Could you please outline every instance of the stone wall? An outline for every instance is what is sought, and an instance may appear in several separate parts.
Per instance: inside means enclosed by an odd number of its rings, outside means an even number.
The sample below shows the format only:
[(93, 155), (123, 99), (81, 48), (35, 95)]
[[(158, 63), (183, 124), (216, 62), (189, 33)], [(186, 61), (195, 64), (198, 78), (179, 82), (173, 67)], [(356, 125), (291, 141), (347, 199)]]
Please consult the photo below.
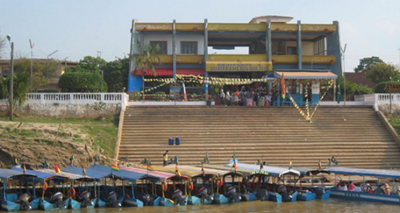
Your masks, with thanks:
[(16, 109), (16, 112), (33, 115), (39, 116), (54, 117), (62, 117), (65, 112), (65, 118), (96, 118), (102, 115), (112, 115), (119, 114), (121, 110), (121, 104), (105, 103), (103, 107), (99, 107), (99, 105), (93, 104), (70, 104), (48, 103), (41, 104), (37, 103), (29, 103), (31, 104), (26, 104)]

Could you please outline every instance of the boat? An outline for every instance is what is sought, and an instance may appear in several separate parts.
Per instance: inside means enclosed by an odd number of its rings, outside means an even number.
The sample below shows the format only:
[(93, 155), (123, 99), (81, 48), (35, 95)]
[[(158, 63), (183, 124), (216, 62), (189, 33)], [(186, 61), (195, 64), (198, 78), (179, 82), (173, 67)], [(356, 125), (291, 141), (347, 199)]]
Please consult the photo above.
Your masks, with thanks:
[[(139, 179), (138, 182), (140, 181), (142, 185), (135, 187), (136, 191), (135, 192), (136, 198), (142, 201), (144, 206), (159, 206), (162, 199), (165, 204), (165, 197), (164, 193), (161, 189), (157, 190), (157, 188), (161, 188), (160, 186), (169, 178), (175, 176), (175, 174), (168, 173), (164, 172), (154, 171), (148, 171), (147, 169), (131, 167), (121, 166), (120, 167), (121, 170), (125, 170), (142, 173), (144, 176)], [(156, 191), (160, 191), (163, 195), (158, 195)], [(151, 190), (149, 190), (149, 185), (151, 185)]]
[[(319, 177), (316, 175), (324, 174), (329, 175), (330, 173), (331, 172), (325, 169), (311, 169), (298, 167), (294, 167), (293, 169), (299, 171), (301, 175), (299, 181), (298, 179), (299, 185), (297, 199), (303, 201), (308, 201), (317, 199), (326, 200), (324, 199), (329, 199), (330, 195), (330, 186), (326, 186), (323, 184), (327, 181), (326, 180), (324, 176), (319, 176)], [(307, 186), (303, 188), (303, 184), (307, 184)]]
[[(392, 170), (361, 169), (357, 168), (351, 168), (331, 166), (325, 169), (335, 174), (335, 185), (331, 189), (331, 197), (337, 197), (347, 199), (352, 199), (365, 201), (388, 202), (386, 203), (400, 204), (400, 197), (395, 190), (395, 180), (400, 178), (400, 171)], [(362, 192), (346, 191), (338, 189), (337, 175), (341, 175), (348, 176), (348, 181), (351, 181), (352, 176), (362, 177), (362, 183), (361, 180), (358, 184), (362, 185)], [(386, 195), (381, 187), (385, 186), (390, 189), (389, 183), (393, 184), (392, 185), (392, 190), (390, 194)], [(372, 181), (366, 182), (366, 177), (374, 179), (375, 186)], [(341, 182), (346, 183), (342, 179), (339, 183)], [(369, 183), (372, 183), (369, 189)]]
[[(188, 205), (194, 205), (202, 203), (203, 204), (211, 204), (213, 201), (215, 195), (214, 192), (216, 188), (215, 181), (216, 177), (227, 173), (229, 172), (224, 170), (208, 169), (204, 169), (204, 173), (201, 168), (201, 167), (182, 165), (181, 164), (180, 169), (181, 174), (189, 177), (191, 181), (189, 182), (187, 199)], [(169, 172), (173, 172), (174, 167), (167, 166), (159, 168), (159, 170)]]
[[(288, 185), (284, 184), (286, 183), (285, 179), (289, 176), (293, 177), (294, 184), (301, 175), (299, 171), (292, 169), (287, 169), (282, 167), (264, 166), (260, 171), (260, 165), (239, 163), (235, 163), (237, 168), (250, 169), (250, 170), (267, 172), (271, 178), (267, 181), (269, 182), (268, 186), (268, 192), (270, 195), (270, 200), (278, 203), (285, 202), (297, 202), (297, 192), (295, 189), (295, 185), (290, 189)], [(227, 167), (232, 167), (234, 163), (230, 163), (224, 166)]]
[(29, 174), (21, 172), (5, 169), (0, 169), (0, 179), (3, 184), (1, 202), (1, 207), (3, 210), (10, 211), (28, 210), (33, 209), (38, 209), (39, 201), (38, 199), (35, 199), (31, 202), (29, 202), (30, 198), (30, 194), (28, 186), (30, 185), (33, 186), (35, 182), (36, 175)]
[[(56, 192), (52, 194), (50, 193), (45, 193), (52, 182), (53, 184), (53, 189), (59, 189), (61, 188), (54, 187), (56, 183), (65, 183), (67, 178), (59, 175), (56, 175), (52, 173), (48, 173), (35, 170), (25, 170), (25, 173), (29, 174), (36, 175), (33, 191), (33, 200), (30, 202), (35, 204), (32, 205), (32, 209), (53, 210), (59, 210), (66, 209), (70, 202), (69, 198), (62, 194), (62, 190), (53, 190)], [(24, 172), (22, 168), (14, 167), (11, 171)], [(36, 198), (36, 190), (41, 194), (41, 198)], [(40, 184), (40, 188), (36, 188), (36, 184)]]
[[(269, 200), (270, 196), (266, 188), (266, 184), (269, 176), (268, 172), (259, 171), (255, 171), (250, 169), (237, 168), (237, 172), (239, 172), (244, 175), (240, 190), (243, 192), (239, 194), (241, 197), (241, 201), (252, 201), (259, 200), (263, 201), (265, 200)], [(234, 169), (231, 167), (222, 166), (207, 164), (203, 166), (208, 169), (213, 168), (211, 169), (225, 170), (230, 172)]]
[[(86, 174), (89, 176), (94, 178), (98, 182), (104, 181), (104, 184), (97, 185), (97, 197), (98, 197), (97, 201), (96, 206), (103, 207), (107, 206), (112, 207), (119, 207), (123, 206), (128, 207), (143, 207), (143, 202), (135, 198), (134, 193), (134, 189), (136, 185), (136, 180), (142, 177), (143, 174), (126, 171), (122, 171), (117, 168), (118, 171), (113, 171), (112, 167), (96, 164), (95, 164), (90, 167), (86, 169)], [(71, 167), (64, 168), (62, 171), (71, 172), (71, 173), (80, 174), (82, 173), (82, 168), (69, 166)], [(117, 186), (117, 181), (122, 181), (122, 186), (120, 187)], [(131, 190), (126, 190), (127, 186), (131, 186)], [(107, 183), (107, 179), (111, 180), (112, 184)]]
[[(159, 177), (161, 181), (159, 185), (162, 196), (160, 197), (159, 204), (161, 206), (172, 206), (176, 205), (181, 206), (187, 205), (188, 201), (188, 186), (190, 179), (188, 176), (176, 174), (165, 172), (151, 172), (144, 169), (128, 167), (126, 167), (125, 170), (133, 169), (137, 171), (141, 170), (153, 176)], [(174, 166), (170, 168), (175, 168)]]
[[(95, 178), (82, 174), (83, 169), (79, 168), (81, 172), (80, 174), (73, 173), (60, 170), (60, 173), (59, 173), (52, 169), (40, 169), (36, 171), (38, 171), (60, 176), (65, 177), (64, 181), (60, 183), (59, 187), (66, 188), (68, 199), (67, 208), (72, 209), (90, 208), (94, 208), (97, 201), (95, 190)], [(92, 194), (94, 194), (94, 198), (90, 198)], [(60, 194), (56, 195), (60, 197)]]

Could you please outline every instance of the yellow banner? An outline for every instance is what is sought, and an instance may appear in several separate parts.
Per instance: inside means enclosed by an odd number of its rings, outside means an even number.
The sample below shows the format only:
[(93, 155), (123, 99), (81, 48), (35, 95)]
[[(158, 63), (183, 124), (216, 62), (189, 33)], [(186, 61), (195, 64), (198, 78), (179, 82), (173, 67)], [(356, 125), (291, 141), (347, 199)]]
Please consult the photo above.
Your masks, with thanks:
[(206, 68), (207, 72), (260, 72), (271, 71), (272, 69), (272, 62), (260, 61), (235, 62), (227, 61), (207, 61), (206, 64)]

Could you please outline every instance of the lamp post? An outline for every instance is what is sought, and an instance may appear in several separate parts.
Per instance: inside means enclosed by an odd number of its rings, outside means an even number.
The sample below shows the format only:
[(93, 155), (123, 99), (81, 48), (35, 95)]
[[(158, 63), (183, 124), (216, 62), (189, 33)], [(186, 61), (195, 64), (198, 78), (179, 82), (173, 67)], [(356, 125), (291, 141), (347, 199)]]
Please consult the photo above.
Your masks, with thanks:
[(31, 39), (29, 39), (30, 46), (31, 50), (31, 54), (30, 67), (30, 85), (31, 83), (30, 87), (30, 91), (32, 91), (33, 82), (32, 73), (32, 62), (33, 52), (33, 48), (35, 44), (34, 41), (32, 44)]
[(11, 45), (11, 58), (10, 77), (10, 109), (10, 121), (14, 120), (13, 119), (13, 65), (14, 61), (13, 57), (14, 53), (14, 44), (15, 43), (11, 42), (11, 36), (9, 35), (7, 35), (7, 38)]
[[(47, 60), (46, 63), (48, 63), (49, 57), (59, 51), (57, 50), (53, 52), (47, 56)], [(46, 73), (47, 76), (47, 80), (49, 80), (48, 71), (48, 65), (46, 71), (47, 75)]]

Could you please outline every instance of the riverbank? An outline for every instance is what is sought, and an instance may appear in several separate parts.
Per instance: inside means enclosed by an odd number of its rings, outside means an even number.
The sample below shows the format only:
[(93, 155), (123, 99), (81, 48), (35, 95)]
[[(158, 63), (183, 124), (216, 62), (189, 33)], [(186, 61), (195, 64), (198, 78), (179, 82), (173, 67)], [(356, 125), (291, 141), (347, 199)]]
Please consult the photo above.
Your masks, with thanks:
[(42, 117), (17, 114), (11, 123), (7, 115), (4, 113), (0, 115), (0, 168), (11, 168), (14, 162), (14, 156), (18, 157), (20, 164), (26, 164), (27, 169), (35, 169), (37, 164), (42, 164), (45, 157), (52, 168), (55, 162), (62, 168), (67, 166), (72, 155), (74, 156), (76, 166), (89, 166), (95, 156), (101, 155), (105, 156), (112, 157), (115, 149), (115, 143), (117, 139), (119, 116), (100, 117), (95, 119), (69, 119)]

